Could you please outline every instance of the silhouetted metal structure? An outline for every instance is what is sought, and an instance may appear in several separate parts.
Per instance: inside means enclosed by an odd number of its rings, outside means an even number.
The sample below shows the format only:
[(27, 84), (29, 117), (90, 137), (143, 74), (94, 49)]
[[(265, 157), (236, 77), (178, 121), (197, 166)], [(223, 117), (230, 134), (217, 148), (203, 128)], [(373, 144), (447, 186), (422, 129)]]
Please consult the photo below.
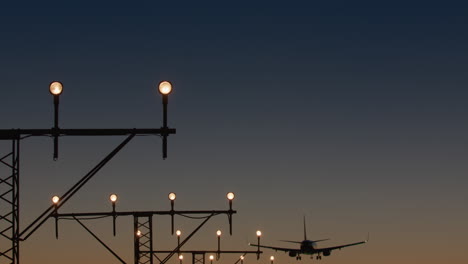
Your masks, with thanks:
[[(230, 230), (232, 230), (232, 215), (237, 212), (230, 207), (229, 210), (181, 210), (153, 211), (127, 211), (119, 212), (114, 209), (110, 212), (65, 213), (60, 213), (56, 212), (49, 216), (56, 219), (56, 221), (61, 219), (76, 220), (113, 255), (123, 263), (125, 263), (119, 256), (90, 230), (80, 222), (80, 219), (101, 219), (104, 217), (112, 217), (133, 216), (134, 244), (134, 264), (140, 264), (155, 263), (155, 257), (160, 264), (164, 264), (177, 253), (188, 252), (179, 250), (183, 245), (192, 238), (194, 234), (200, 230), (212, 217), (219, 215), (227, 215), (231, 221), (229, 221)], [(172, 250), (158, 251), (153, 249), (153, 217), (156, 215), (167, 215), (173, 217), (176, 215), (187, 217), (197, 216), (196, 219), (204, 219), (182, 242), (178, 243), (178, 246)], [(214, 252), (219, 253), (259, 253), (256, 251), (223, 251), (218, 250), (214, 251), (190, 251), (195, 252), (194, 258), (195, 264), (201, 260), (195, 261), (195, 257), (196, 253), (202, 254), (202, 252), (207, 253)], [(155, 254), (158, 253), (169, 253), (164, 259), (160, 259)]]
[[(160, 264), (164, 264), (176, 253), (191, 253), (193, 263), (205, 263), (205, 253), (216, 253), (218, 258), (222, 253), (231, 254), (241, 254), (256, 253), (258, 258), (261, 251), (224, 251), (220, 249), (218, 236), (218, 250), (211, 250), (182, 251), (181, 247), (215, 215), (227, 215), (230, 233), (232, 234), (232, 215), (236, 213), (232, 208), (233, 193), (228, 193), (229, 210), (174, 210), (175, 193), (170, 193), (169, 198), (171, 202), (171, 210), (165, 211), (134, 211), (118, 212), (115, 208), (116, 196), (112, 198), (112, 212), (97, 212), (60, 214), (59, 209), (92, 178), (122, 149), (137, 135), (158, 135), (162, 137), (162, 151), (163, 159), (167, 158), (167, 137), (171, 134), (176, 134), (176, 129), (167, 127), (167, 113), (168, 95), (173, 87), (167, 82), (161, 82), (159, 89), (162, 95), (163, 109), (163, 126), (159, 128), (145, 128), (141, 129), (131, 128), (101, 129), (61, 129), (58, 125), (58, 114), (59, 96), (64, 88), (60, 82), (53, 82), (50, 86), (50, 91), (54, 97), (54, 127), (49, 129), (14, 129), (0, 130), (0, 141), (11, 141), (11, 148), (5, 155), (0, 157), (1, 168), (0, 173), (0, 206), (2, 210), (0, 214), (0, 264), (5, 260), (13, 264), (20, 264), (20, 242), (26, 240), (50, 218), (55, 218), (56, 235), (58, 239), (59, 220), (66, 219), (76, 221), (120, 262), (126, 262), (90, 229), (80, 220), (107, 217), (113, 217), (113, 233), (116, 234), (116, 218), (123, 216), (133, 216), (134, 244), (134, 264), (153, 264), (155, 257)], [(37, 136), (53, 138), (53, 160), (58, 159), (58, 138), (66, 136), (127, 136), (122, 142), (68, 190), (60, 196), (55, 197), (53, 204), (47, 208), (33, 221), (21, 231), (19, 227), (20, 221), (20, 142), (27, 138)], [(189, 217), (196, 214), (198, 219), (204, 219), (200, 225), (196, 228), (174, 249), (170, 251), (156, 251), (153, 247), (153, 219), (154, 215), (171, 215), (171, 230), (174, 234), (174, 215)], [(159, 258), (155, 253), (169, 253), (163, 260)]]
[[(183, 254), (185, 253), (193, 255), (192, 256), (192, 264), (205, 264), (206, 262), (206, 255), (209, 254), (235, 254), (239, 255), (244, 256), (248, 254), (254, 254), (258, 255), (263, 253), (263, 251), (252, 251), (244, 250), (246, 251), (238, 250), (219, 250), (221, 251), (215, 250), (182, 250), (177, 253)], [(173, 251), (165, 250), (156, 250), (151, 252), (155, 253), (170, 253)], [(235, 264), (241, 261), (240, 257), (234, 264)]]
[[(19, 264), (20, 254), (20, 242), (27, 239), (31, 235), (50, 217), (56, 214), (57, 210), (82, 187), (134, 137), (140, 135), (158, 135), (162, 137), (163, 142), (162, 146), (163, 158), (167, 158), (167, 137), (171, 134), (176, 134), (176, 129), (167, 127), (167, 111), (168, 95), (171, 91), (172, 87), (169, 82), (161, 82), (159, 89), (162, 96), (163, 110), (163, 126), (160, 128), (146, 128), (142, 129), (130, 128), (104, 129), (61, 129), (58, 125), (58, 114), (59, 96), (62, 92), (63, 87), (61, 83), (57, 82), (50, 83), (50, 91), (54, 98), (54, 127), (49, 129), (6, 129), (0, 130), (0, 141), (12, 141), (12, 146), (10, 151), (0, 158), (0, 162), (3, 166), (0, 176), (0, 207), (2, 210), (0, 214), (0, 263), (5, 260), (13, 264)], [(19, 230), (20, 216), (20, 141), (29, 137), (42, 136), (54, 138), (53, 157), (55, 161), (58, 157), (58, 138), (65, 136), (128, 136), (125, 140), (99, 163), (69, 190), (60, 197), (60, 202), (47, 208), (42, 214), (22, 231)], [(161, 89), (161, 83), (165, 83), (164, 89)]]

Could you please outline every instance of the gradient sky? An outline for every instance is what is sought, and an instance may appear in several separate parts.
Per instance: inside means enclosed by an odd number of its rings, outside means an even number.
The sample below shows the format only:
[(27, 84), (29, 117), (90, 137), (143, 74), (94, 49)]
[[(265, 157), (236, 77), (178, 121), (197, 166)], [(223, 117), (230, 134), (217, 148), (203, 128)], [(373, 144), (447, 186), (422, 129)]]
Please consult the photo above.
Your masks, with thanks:
[[(165, 78), (173, 83), (174, 91), (169, 100), (169, 125), (177, 129), (177, 135), (169, 137), (169, 159), (162, 161), (159, 137), (140, 137), (134, 140), (77, 195), (60, 212), (109, 211), (108, 194), (115, 192), (120, 196), (118, 210), (169, 210), (167, 195), (171, 190), (179, 194), (175, 206), (180, 209), (227, 209), (226, 192), (236, 192), (233, 237), (223, 237), (223, 249), (250, 250), (246, 242), (255, 242), (255, 230), (262, 229), (264, 245), (291, 246), (277, 240), (302, 240), (302, 215), (307, 217), (309, 239), (333, 238), (323, 246), (359, 241), (371, 234), (371, 243), (331, 253), (322, 263), (370, 264), (375, 263), (466, 263), (468, 232), (468, 161), (468, 5), (459, 1), (367, 1), (283, 1), (215, 3), (154, 1), (93, 3), (82, 2), (31, 3), (22, 1), (17, 3), (2, 3), (0, 7), (0, 43), (1, 129), (52, 127), (53, 109), (48, 83), (59, 79), (64, 85), (60, 108), (62, 128), (141, 128), (161, 126), (161, 100), (154, 87)], [(60, 160), (52, 162), (52, 139), (30, 138), (22, 142), (21, 223), (23, 228), (49, 205), (51, 196), (65, 191), (124, 138), (67, 138), (60, 139)], [(118, 263), (113, 257), (74, 222), (60, 222), (60, 240), (55, 240), (52, 220), (21, 246), (22, 263)], [(118, 237), (113, 238), (110, 219), (86, 223), (127, 261), (132, 262), (132, 218), (118, 218)], [(216, 245), (215, 231), (220, 228), (227, 234), (228, 228), (226, 217), (218, 217), (207, 225), (186, 249), (214, 249)], [(175, 246), (177, 240), (169, 234), (169, 217), (156, 217), (156, 249), (168, 249)], [(244, 263), (267, 263), (270, 255), (275, 255), (278, 263), (294, 263), (286, 254), (267, 251), (259, 262), (249, 255)], [(176, 218), (176, 225), (183, 230), (192, 229), (197, 222)], [(239, 256), (223, 256), (219, 263), (233, 263)], [(8, 152), (10, 142), (0, 142), (1, 148)]]

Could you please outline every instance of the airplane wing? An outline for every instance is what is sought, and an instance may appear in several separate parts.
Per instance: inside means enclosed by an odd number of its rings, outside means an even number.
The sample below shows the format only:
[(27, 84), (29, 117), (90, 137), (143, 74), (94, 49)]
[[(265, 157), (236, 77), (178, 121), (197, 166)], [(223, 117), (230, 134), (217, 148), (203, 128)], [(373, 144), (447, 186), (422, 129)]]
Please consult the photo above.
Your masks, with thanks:
[(280, 250), (278, 251), (291, 252), (295, 252), (299, 253), (301, 251), (298, 249), (284, 248), (280, 247), (264, 246), (255, 244), (251, 244), (249, 243), (250, 246), (265, 248), (267, 248), (272, 249), (276, 251)]
[(343, 248), (357, 245), (367, 243), (367, 240), (363, 241), (348, 244), (336, 246), (324, 248), (317, 248), (316, 251), (321, 252), (329, 252), (336, 249), (340, 249)]

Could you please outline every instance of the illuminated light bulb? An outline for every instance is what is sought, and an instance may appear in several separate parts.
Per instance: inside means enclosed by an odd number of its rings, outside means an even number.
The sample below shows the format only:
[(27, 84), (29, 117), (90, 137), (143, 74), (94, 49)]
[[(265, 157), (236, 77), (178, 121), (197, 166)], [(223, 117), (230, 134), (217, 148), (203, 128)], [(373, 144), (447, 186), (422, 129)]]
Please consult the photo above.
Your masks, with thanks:
[(60, 200), (61, 199), (57, 196), (53, 196), (52, 198), (52, 202), (55, 204), (59, 204), (58, 203)]
[(240, 258), (242, 260), (244, 260), (244, 256), (241, 255)]
[(262, 234), (262, 233), (259, 229), (257, 232), (256, 230), (256, 234), (259, 238)]
[(179, 230), (177, 230), (176, 233), (177, 236), (181, 236), (181, 231)]
[(270, 259), (272, 261), (275, 259), (274, 256), (271, 256)]
[(137, 236), (140, 237), (142, 236), (142, 233), (139, 229), (136, 233)]
[(211, 254), (209, 257), (210, 260), (213, 260), (214, 258), (213, 254), (212, 256)]
[(171, 193), (170, 192), (168, 196), (169, 200), (174, 201), (176, 198), (176, 194), (172, 192)]
[(172, 89), (172, 84), (170, 82), (166, 81), (162, 81), (161, 83), (160, 81), (159, 88), (159, 92), (164, 95), (169, 95), (167, 94), (171, 93)]
[(179, 255), (179, 260), (183, 260), (184, 256), (183, 258), (183, 255)]
[(216, 236), (221, 236), (222, 232), (219, 230), (217, 230), (216, 234), (218, 235)]
[(228, 200), (232, 200), (236, 197), (235, 196), (233, 192), (229, 192), (228, 194), (227, 192), (227, 198)]
[(116, 194), (111, 194), (109, 198), (112, 203), (115, 203), (116, 202), (118, 197), (117, 196)]
[(49, 87), (49, 90), (52, 95), (59, 95), (61, 94), (63, 90), (63, 86), (61, 82), (55, 81), (51, 83)]

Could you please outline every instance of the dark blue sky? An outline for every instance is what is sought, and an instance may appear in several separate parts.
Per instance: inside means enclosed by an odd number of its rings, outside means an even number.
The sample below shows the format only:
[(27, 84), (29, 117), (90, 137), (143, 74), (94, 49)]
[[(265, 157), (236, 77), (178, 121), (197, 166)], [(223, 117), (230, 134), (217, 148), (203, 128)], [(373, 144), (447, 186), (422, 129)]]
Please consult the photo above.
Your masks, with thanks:
[[(169, 79), (175, 87), (169, 101), (169, 123), (179, 131), (170, 138), (168, 161), (160, 160), (160, 142), (158, 138), (138, 138), (64, 210), (69, 211), (100, 210), (107, 205), (108, 193), (117, 192), (122, 198), (123, 209), (167, 209), (166, 194), (172, 190), (179, 194), (181, 207), (199, 209), (225, 206), (224, 196), (227, 191), (237, 192), (237, 228), (230, 246), (242, 249), (257, 228), (264, 230), (266, 243), (276, 245), (279, 239), (301, 239), (301, 215), (307, 214), (310, 237), (333, 237), (331, 244), (362, 239), (369, 230), (373, 235), (372, 243), (330, 256), (329, 263), (392, 263), (403, 258), (413, 263), (465, 262), (468, 257), (461, 248), (468, 235), (466, 228), (468, 133), (467, 115), (468, 5), (461, 2), (400, 1), (382, 2), (333, 1), (310, 3), (306, 2), (200, 3), (145, 1), (136, 3), (114, 2), (105, 3), (3, 3), (0, 7), (0, 80), (3, 93), (0, 97), (2, 128), (46, 128), (52, 126), (52, 99), (47, 90), (51, 80), (63, 81), (65, 89), (61, 99), (61, 127), (159, 127), (161, 122), (160, 98), (155, 89), (160, 80)], [(61, 193), (117, 144), (120, 139), (63, 138), (61, 142), (61, 156), (58, 162), (51, 162), (52, 143), (47, 139), (29, 139), (23, 143), (23, 225), (48, 205), (51, 194)], [(61, 264), (67, 255), (74, 256), (78, 262), (90, 261), (86, 257), (73, 255), (73, 248), (78, 247), (103, 261), (113, 261), (92, 242), (73, 224), (63, 230), (64, 238), (54, 242), (51, 223), (31, 242), (25, 242), (24, 259)], [(114, 240), (103, 230), (103, 235), (131, 258), (131, 234)], [(215, 245), (207, 238), (218, 226), (211, 226), (192, 248)], [(64, 256), (48, 256), (49, 251), (60, 250)], [(122, 234), (132, 227), (122, 220)], [(288, 257), (281, 255), (278, 261), (286, 261)], [(80, 239), (69, 239), (72, 233)]]

